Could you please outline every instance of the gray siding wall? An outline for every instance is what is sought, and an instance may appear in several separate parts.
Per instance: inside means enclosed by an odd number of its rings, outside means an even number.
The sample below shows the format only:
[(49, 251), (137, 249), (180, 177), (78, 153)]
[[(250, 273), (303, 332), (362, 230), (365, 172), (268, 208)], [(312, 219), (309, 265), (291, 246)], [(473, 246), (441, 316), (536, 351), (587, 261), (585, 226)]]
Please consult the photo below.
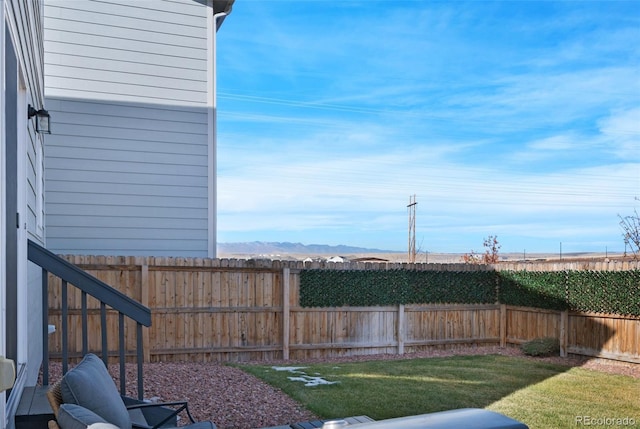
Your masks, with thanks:
[(26, 175), (27, 173), (27, 229), (29, 233), (29, 238), (41, 244), (44, 244), (44, 158), (43, 160), (44, 150), (41, 139), (37, 137), (34, 129), (30, 127), (28, 129)]
[[(20, 84), (26, 93), (26, 104), (40, 109), (45, 102), (44, 98), (43, 77), (43, 36), (41, 16), (41, 4), (36, 1), (10, 1), (7, 7), (9, 21), (13, 22), (19, 35), (15, 40), (20, 73), (23, 79)], [(27, 225), (27, 233), (29, 238), (41, 244), (44, 244), (44, 197), (43, 138), (35, 132), (35, 119), (30, 119), (27, 123), (25, 134), (18, 137), (25, 140), (24, 148), (26, 155), (25, 176), (20, 180), (26, 180), (25, 186), (26, 196), (26, 213), (21, 214)], [(25, 111), (20, 113), (19, 120), (23, 120), (22, 114), (26, 114), (26, 106), (18, 106)], [(8, 109), (16, 106), (7, 106)]]
[(77, 254), (182, 256), (207, 256), (208, 212), (207, 14), (212, 10), (192, 0), (170, 1), (121, 0), (93, 1), (45, 0), (45, 85), (46, 105), (52, 116), (52, 135), (46, 139), (46, 231), (47, 247), (58, 253)]
[[(15, 50), (18, 70), (13, 69), (9, 72), (18, 74), (18, 97), (17, 104), (5, 105), (4, 109), (17, 109), (17, 136), (9, 136), (17, 140), (11, 143), (17, 145), (18, 157), (17, 209), (20, 214), (20, 228), (18, 228), (18, 283), (13, 285), (4, 285), (7, 289), (14, 288), (10, 295), (17, 294), (17, 302), (5, 303), (9, 306), (14, 306), (17, 324), (18, 345), (17, 378), (16, 383), (5, 405), (9, 422), (8, 427), (13, 427), (13, 416), (24, 387), (36, 384), (42, 358), (41, 318), (37, 316), (42, 314), (41, 303), (41, 270), (26, 261), (26, 242), (27, 238), (44, 245), (43, 136), (36, 133), (34, 127), (35, 119), (27, 120), (27, 106), (31, 105), (38, 109), (44, 105), (43, 52), (43, 35), (41, 1), (33, 0), (12, 0), (1, 3), (0, 7), (5, 7), (4, 25), (0, 27), (0, 34), (5, 38), (5, 25), (13, 35), (12, 43)], [(2, 320), (5, 330), (13, 328), (13, 322), (7, 324)], [(5, 276), (4, 270), (0, 275)]]

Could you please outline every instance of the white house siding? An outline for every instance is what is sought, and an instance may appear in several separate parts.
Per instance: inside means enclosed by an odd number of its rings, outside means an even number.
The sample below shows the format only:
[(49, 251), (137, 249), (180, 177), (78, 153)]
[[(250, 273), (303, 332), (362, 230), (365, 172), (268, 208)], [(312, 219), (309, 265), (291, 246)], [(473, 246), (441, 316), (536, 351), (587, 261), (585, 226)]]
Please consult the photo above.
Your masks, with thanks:
[[(0, 336), (0, 355), (8, 355), (16, 362), (17, 372), (16, 384), (9, 397), (0, 407), (0, 427), (12, 427), (14, 414), (24, 386), (35, 385), (42, 358), (41, 319), (32, 315), (41, 313), (41, 270), (27, 263), (27, 238), (44, 245), (43, 168), (43, 136), (34, 132), (35, 119), (27, 119), (27, 106), (31, 105), (38, 109), (44, 105), (42, 3), (37, 0), (0, 0), (0, 82), (3, 90), (0, 96), (0, 138), (1, 142), (0, 159), (0, 207), (0, 325), (2, 329)], [(10, 272), (16, 273), (11, 284), (6, 282), (6, 275)], [(20, 221), (16, 224), (16, 215), (5, 210), (9, 207), (16, 209)], [(10, 179), (10, 171), (15, 171), (15, 181)], [(12, 156), (10, 160), (7, 156), (10, 145)], [(15, 62), (7, 59), (15, 56)]]
[(57, 253), (80, 254), (182, 256), (207, 256), (209, 224), (208, 220), (209, 170), (208, 67), (207, 24), (211, 8), (194, 1), (126, 0), (45, 0), (45, 84), (46, 105), (52, 117), (52, 135), (48, 137), (46, 148), (46, 229), (47, 247)]

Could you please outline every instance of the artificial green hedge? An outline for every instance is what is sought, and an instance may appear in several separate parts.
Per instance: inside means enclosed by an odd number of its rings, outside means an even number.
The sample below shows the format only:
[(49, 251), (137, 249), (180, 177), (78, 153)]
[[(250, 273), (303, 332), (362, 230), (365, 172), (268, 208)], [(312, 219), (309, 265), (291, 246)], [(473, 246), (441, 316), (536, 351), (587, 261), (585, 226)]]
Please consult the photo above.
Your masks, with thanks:
[(301, 274), (301, 305), (309, 307), (356, 306), (389, 305), (399, 304), (407, 300), (407, 288), (409, 272), (401, 270), (373, 271), (308, 270), (307, 270), (303, 270)]
[(499, 274), (499, 290), (496, 302), (517, 306), (523, 306), (562, 311), (568, 308), (568, 304), (566, 299), (565, 272), (541, 272), (519, 271), (501, 271)]
[(631, 271), (606, 272), (588, 271), (567, 271), (567, 294), (571, 310), (640, 316), (640, 269)]
[(495, 303), (496, 273), (491, 271), (448, 272), (444, 271), (410, 271), (408, 288), (412, 291), (410, 301), (402, 302), (408, 304), (431, 303), (457, 303), (461, 304), (472, 303)]
[(300, 276), (300, 304), (305, 307), (365, 306), (386, 305), (444, 303), (474, 304), (499, 303), (555, 310), (570, 310), (640, 316), (640, 270), (611, 272), (597, 271), (569, 271), (547, 272), (511, 271), (423, 271), (401, 270), (302, 270)]
[(301, 275), (301, 305), (307, 307), (360, 306), (409, 304), (426, 303), (494, 303), (495, 299), (496, 276), (494, 272), (466, 272), (463, 277), (450, 272), (436, 271), (385, 270), (375, 271), (319, 270), (302, 270)]

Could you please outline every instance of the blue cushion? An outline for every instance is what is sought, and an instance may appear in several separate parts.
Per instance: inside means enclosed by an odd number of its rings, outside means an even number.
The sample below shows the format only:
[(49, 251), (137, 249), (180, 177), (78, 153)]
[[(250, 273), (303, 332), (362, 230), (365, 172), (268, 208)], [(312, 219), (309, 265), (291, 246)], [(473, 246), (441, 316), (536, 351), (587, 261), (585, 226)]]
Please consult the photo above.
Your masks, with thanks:
[(96, 423), (105, 423), (105, 420), (101, 417), (93, 412), (79, 405), (65, 403), (60, 406), (57, 417), (57, 421), (61, 429), (85, 429), (90, 425)]
[(107, 422), (124, 429), (130, 429), (132, 425), (127, 409), (114, 383), (103, 362), (95, 354), (87, 354), (80, 363), (66, 374), (61, 381), (61, 390), (63, 403), (77, 404), (93, 412), (101, 417)]

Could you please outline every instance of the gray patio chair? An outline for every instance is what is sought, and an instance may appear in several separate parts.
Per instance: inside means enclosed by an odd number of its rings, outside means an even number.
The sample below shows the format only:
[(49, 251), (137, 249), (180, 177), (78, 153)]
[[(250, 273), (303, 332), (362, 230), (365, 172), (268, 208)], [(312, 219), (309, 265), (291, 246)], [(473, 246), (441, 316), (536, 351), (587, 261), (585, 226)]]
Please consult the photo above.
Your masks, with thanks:
[(64, 375), (62, 379), (56, 383), (48, 390), (47, 395), (58, 425), (62, 429), (84, 429), (88, 426), (95, 423), (110, 423), (124, 429), (143, 429), (176, 428), (179, 414), (184, 411), (188, 417), (191, 424), (180, 427), (191, 429), (216, 429), (216, 425), (211, 422), (195, 422), (190, 412), (186, 401), (182, 401), (158, 403), (149, 403), (125, 397), (121, 397), (115, 385), (102, 360), (93, 354), (87, 354), (79, 364)]

